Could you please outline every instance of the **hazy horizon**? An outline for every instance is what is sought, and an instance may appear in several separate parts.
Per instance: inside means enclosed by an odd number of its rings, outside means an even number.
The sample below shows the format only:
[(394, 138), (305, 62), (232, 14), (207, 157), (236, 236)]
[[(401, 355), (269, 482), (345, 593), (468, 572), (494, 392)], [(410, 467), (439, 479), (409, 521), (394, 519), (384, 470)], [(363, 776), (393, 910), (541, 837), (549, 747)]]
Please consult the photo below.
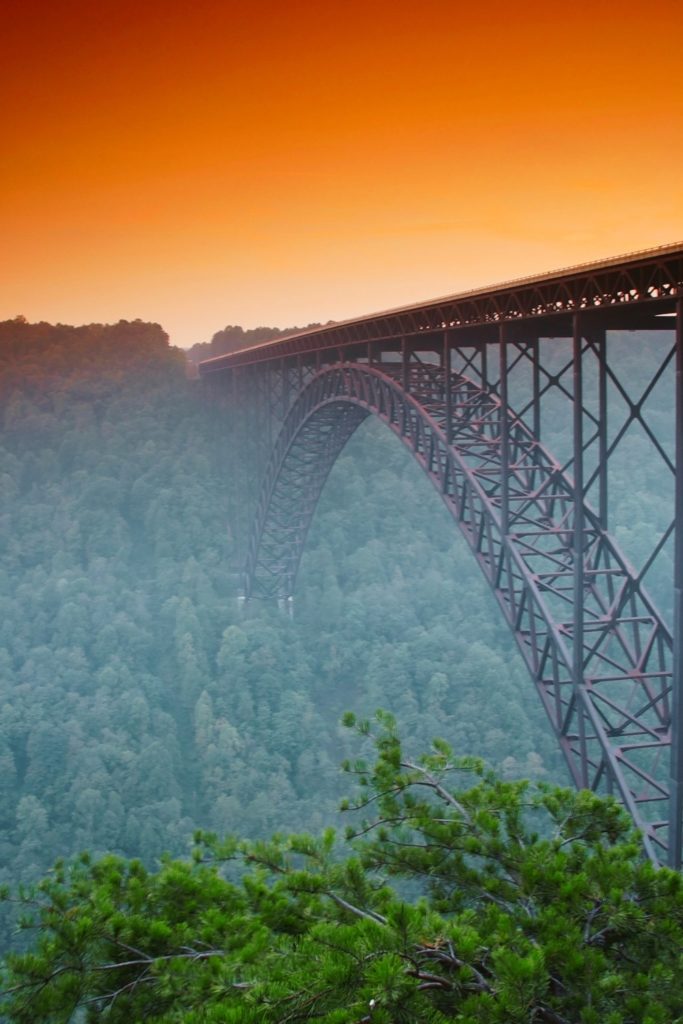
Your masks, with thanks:
[(683, 237), (683, 197), (679, 185), (683, 137), (683, 81), (677, 70), (676, 47), (683, 11), (671, 0), (658, 7), (656, 31), (650, 13), (632, 0), (619, 6), (577, 3), (570, 11), (528, 1), (514, 15), (498, 0), (481, 10), (457, 8), (443, 0), (429, 0), (418, 9), (406, 0), (320, 7), (307, 0), (285, 7), (275, 3), (186, 5), (103, 1), (96, 8), (77, 0), (67, 4), (14, 4), (3, 21), (6, 57), (0, 69), (7, 149), (0, 176), (6, 257), (0, 289), (0, 317), (75, 323), (141, 319), (161, 323), (175, 345), (188, 347), (230, 324), (288, 327), (349, 318), (513, 278), (672, 242)]

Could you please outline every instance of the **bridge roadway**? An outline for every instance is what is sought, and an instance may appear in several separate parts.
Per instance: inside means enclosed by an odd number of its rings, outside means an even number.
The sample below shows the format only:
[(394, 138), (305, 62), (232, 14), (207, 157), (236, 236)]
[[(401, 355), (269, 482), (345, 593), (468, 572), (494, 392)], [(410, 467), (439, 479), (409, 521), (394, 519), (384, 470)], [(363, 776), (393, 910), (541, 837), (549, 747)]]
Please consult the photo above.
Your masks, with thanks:
[[(308, 330), (200, 363), (200, 375), (213, 395), (229, 407), (241, 438), (237, 453), (262, 477), (247, 542), (245, 594), (290, 601), (308, 529), (328, 472), (354, 431), (370, 414), (379, 417), (409, 449), (443, 499), (470, 546), (517, 641), (577, 787), (616, 793), (640, 830), (648, 857), (681, 868), (683, 797), (683, 656), (683, 473), (675, 470), (683, 465), (683, 244), (676, 244)], [(636, 567), (621, 553), (611, 533), (610, 462), (631, 431), (638, 430), (672, 497), (669, 526), (654, 530), (650, 548)], [(645, 589), (645, 579), (672, 544), (674, 567), (669, 622), (659, 612)], [(644, 330), (649, 341), (639, 347), (647, 375), (635, 394), (621, 372)], [(545, 447), (541, 436), (562, 412), (567, 415), (568, 445), (561, 458)], [(671, 431), (649, 412), (661, 394), (675, 395)]]

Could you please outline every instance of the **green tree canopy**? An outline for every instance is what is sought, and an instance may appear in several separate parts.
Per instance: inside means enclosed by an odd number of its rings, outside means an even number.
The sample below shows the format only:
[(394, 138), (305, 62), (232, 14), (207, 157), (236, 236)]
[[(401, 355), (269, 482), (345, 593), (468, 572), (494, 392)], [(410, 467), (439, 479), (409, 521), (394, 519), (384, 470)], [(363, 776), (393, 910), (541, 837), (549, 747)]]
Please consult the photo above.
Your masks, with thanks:
[(375, 750), (371, 763), (359, 760), (344, 766), (359, 782), (357, 797), (343, 806), (360, 818), (340, 843), (330, 828), (318, 838), (300, 834), (254, 843), (199, 834), (192, 861), (166, 860), (156, 872), (114, 856), (59, 864), (33, 891), (22, 893), (27, 926), (39, 929), (30, 953), (10, 955), (3, 973), (4, 1013), (11, 1022), (68, 1022), (80, 1006), (86, 1021), (248, 1024), (318, 1021), (328, 1024), (405, 1024), (549, 1022), (553, 1024), (668, 1024), (683, 1017), (683, 896), (679, 874), (647, 864), (627, 818), (613, 800), (539, 784), (500, 780), (475, 759), (456, 759), (443, 741), (417, 761), (405, 756), (391, 716), (379, 712), (373, 724), (346, 719)]

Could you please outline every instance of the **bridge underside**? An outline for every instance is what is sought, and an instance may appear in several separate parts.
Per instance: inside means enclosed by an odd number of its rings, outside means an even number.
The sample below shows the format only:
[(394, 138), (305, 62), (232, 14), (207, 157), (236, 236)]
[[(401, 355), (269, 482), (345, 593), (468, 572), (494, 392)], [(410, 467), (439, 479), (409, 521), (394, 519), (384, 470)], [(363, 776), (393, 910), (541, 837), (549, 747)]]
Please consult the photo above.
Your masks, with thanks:
[[(403, 370), (378, 369), (356, 364), (340, 364), (320, 372), (302, 392), (287, 418), (275, 447), (257, 516), (246, 572), (247, 595), (287, 599), (292, 593), (310, 521), (331, 466), (356, 428), (370, 413), (379, 417), (412, 451), (463, 532), (515, 636), (578, 787), (618, 792), (642, 830), (649, 855), (661, 858), (666, 840), (668, 791), (662, 769), (668, 766), (670, 741), (671, 637), (627, 564), (588, 507), (577, 511), (573, 484), (520, 420), (507, 413), (504, 427), (502, 403), (462, 375), (450, 373), (448, 383), (442, 369), (426, 365), (412, 368), (404, 391)], [(582, 583), (580, 600), (576, 594), (576, 543), (580, 545)], [(501, 465), (501, 433), (508, 433), (508, 467)], [(581, 661), (581, 675), (575, 679), (574, 660)], [(445, 441), (450, 411), (450, 444)]]
[(279, 436), (273, 455), (273, 467), (268, 476), (269, 485), (263, 490), (252, 535), (245, 578), (245, 596), (269, 597), (284, 601), (293, 595), (297, 573), (309, 526), (326, 479), (335, 461), (356, 429), (370, 415), (370, 410), (346, 401), (331, 401), (317, 405), (306, 414), (309, 395), (305, 394)]
[[(461, 297), (327, 328), (202, 364), (202, 373), (248, 426), (253, 465), (264, 453), (257, 509), (249, 528), (245, 595), (290, 599), (311, 519), (330, 468), (355, 430), (370, 414), (379, 418), (407, 446), (441, 496), (473, 552), (516, 639), (577, 786), (618, 794), (641, 832), (647, 855), (655, 862), (681, 866), (682, 729), (683, 538), (683, 442), (683, 253), (677, 251), (628, 263), (485, 294)], [(635, 431), (648, 471), (656, 464), (661, 472), (662, 518), (648, 528), (635, 568), (609, 533), (615, 510), (609, 469)], [(667, 560), (674, 568), (662, 615), (645, 590)], [(635, 353), (648, 372), (631, 381)], [(542, 443), (542, 436), (553, 438), (553, 453)]]

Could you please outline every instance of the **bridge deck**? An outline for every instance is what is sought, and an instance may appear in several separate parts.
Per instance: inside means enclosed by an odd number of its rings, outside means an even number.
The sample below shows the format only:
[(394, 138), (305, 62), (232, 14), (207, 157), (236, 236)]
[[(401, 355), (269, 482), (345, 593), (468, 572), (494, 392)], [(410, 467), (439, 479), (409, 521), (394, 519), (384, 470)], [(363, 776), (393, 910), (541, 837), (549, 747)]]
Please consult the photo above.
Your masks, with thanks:
[(283, 338), (203, 361), (198, 365), (201, 376), (246, 365), (337, 348), (343, 349), (371, 342), (390, 343), (409, 338), (413, 348), (418, 345), (428, 348), (435, 332), (465, 333), (468, 341), (496, 343), (495, 326), (503, 322), (524, 324), (535, 323), (535, 331), (545, 337), (572, 337), (571, 315), (583, 311), (602, 329), (655, 329), (661, 325), (661, 315), (674, 313), (676, 297), (683, 293), (683, 241), (673, 244), (576, 266), (360, 317), (289, 335)]

